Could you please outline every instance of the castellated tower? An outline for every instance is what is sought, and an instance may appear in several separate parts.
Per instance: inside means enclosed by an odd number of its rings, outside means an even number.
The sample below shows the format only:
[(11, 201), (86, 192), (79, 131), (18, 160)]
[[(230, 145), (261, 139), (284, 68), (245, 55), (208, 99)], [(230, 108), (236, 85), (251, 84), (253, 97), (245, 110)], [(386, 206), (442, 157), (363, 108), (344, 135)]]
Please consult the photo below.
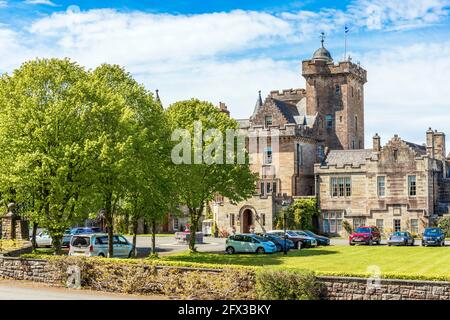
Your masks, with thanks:
[(324, 146), (333, 149), (364, 149), (364, 85), (367, 81), (367, 72), (358, 65), (348, 61), (342, 61), (335, 64), (329, 52), (323, 45), (322, 39), (322, 47), (315, 51), (312, 60), (306, 60), (302, 62), (302, 74), (306, 81), (306, 108), (307, 114), (312, 116), (317, 115), (316, 119), (317, 136)]

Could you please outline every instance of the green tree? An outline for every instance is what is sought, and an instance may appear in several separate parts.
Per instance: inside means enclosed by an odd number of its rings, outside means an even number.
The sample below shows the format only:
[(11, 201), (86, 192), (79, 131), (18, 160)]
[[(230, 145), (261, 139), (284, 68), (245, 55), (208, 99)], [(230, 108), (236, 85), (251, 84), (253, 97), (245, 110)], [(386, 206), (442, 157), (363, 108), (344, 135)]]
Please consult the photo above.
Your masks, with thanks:
[(90, 148), (92, 164), (94, 171), (93, 177), (95, 193), (98, 197), (100, 204), (104, 209), (109, 241), (109, 256), (113, 255), (114, 216), (117, 212), (122, 200), (126, 197), (131, 201), (134, 214), (137, 218), (136, 210), (142, 211), (142, 206), (147, 206), (148, 201), (140, 196), (150, 191), (148, 198), (160, 196), (159, 188), (163, 186), (163, 180), (158, 179), (162, 165), (168, 162), (162, 158), (168, 158), (167, 136), (162, 129), (165, 125), (163, 112), (159, 103), (154, 100), (152, 94), (134, 80), (131, 75), (117, 65), (110, 65), (104, 64), (97, 68), (89, 74), (89, 87), (92, 104), (90, 122)]
[(437, 227), (442, 228), (445, 233), (447, 237), (450, 236), (450, 217), (441, 217), (438, 221)]
[[(216, 139), (219, 133), (226, 138), (226, 130), (239, 128), (237, 122), (226, 115), (210, 103), (194, 99), (173, 103), (167, 110), (168, 119), (172, 130), (182, 129), (185, 134), (172, 136), (175, 140), (181, 138), (180, 148), (174, 148), (172, 155), (176, 157), (182, 155), (183, 161), (179, 161), (176, 166), (179, 201), (181, 205), (186, 205), (189, 211), (190, 221), (190, 238), (189, 247), (191, 251), (195, 251), (196, 232), (199, 227), (199, 221), (207, 202), (212, 200), (215, 194), (218, 193), (226, 197), (233, 203), (239, 202), (252, 196), (255, 190), (256, 176), (250, 170), (248, 162), (248, 156), (234, 138), (231, 145), (247, 157), (245, 164), (237, 164), (237, 154), (226, 153), (226, 139), (221, 141)], [(205, 161), (204, 155), (209, 153), (213, 159), (220, 159), (225, 154), (233, 158), (233, 163), (219, 164), (220, 161), (212, 162)], [(199, 139), (195, 132), (199, 133), (204, 139)], [(214, 131), (217, 135), (207, 135)], [(218, 145), (222, 148), (211, 148)]]
[(2, 152), (2, 162), (0, 166), (0, 176), (3, 184), (14, 190), (16, 201), (26, 203), (33, 221), (46, 227), (52, 237), (56, 253), (60, 252), (61, 240), (65, 229), (84, 212), (83, 203), (86, 181), (89, 177), (86, 160), (88, 156), (85, 141), (88, 128), (85, 120), (89, 112), (86, 90), (87, 75), (83, 68), (67, 59), (38, 59), (25, 63), (11, 75), (2, 75), (0, 86), (0, 148)]
[[(286, 225), (287, 229), (302, 230), (311, 230), (313, 227), (313, 218), (319, 215), (320, 212), (317, 206), (316, 198), (302, 198), (300, 199), (296, 199), (286, 210)], [(284, 228), (284, 220), (283, 211), (277, 216), (276, 223), (277, 228)]]

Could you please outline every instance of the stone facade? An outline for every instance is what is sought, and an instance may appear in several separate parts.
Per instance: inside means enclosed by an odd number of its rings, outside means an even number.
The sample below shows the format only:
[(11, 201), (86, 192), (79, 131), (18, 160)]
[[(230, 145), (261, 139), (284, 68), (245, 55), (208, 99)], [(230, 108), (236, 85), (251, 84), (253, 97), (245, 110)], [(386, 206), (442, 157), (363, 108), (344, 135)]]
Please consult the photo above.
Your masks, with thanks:
[[(364, 92), (363, 87), (367, 77), (366, 71), (358, 65), (348, 61), (334, 63), (329, 53), (322, 45), (314, 54), (312, 59), (302, 61), (302, 74), (306, 81), (306, 89), (290, 89), (271, 91), (263, 101), (259, 92), (252, 117), (239, 120), (241, 133), (247, 137), (247, 147), (251, 161), (251, 169), (259, 175), (255, 195), (250, 199), (237, 204), (232, 204), (225, 199), (220, 198), (211, 204), (218, 227), (227, 232), (248, 232), (252, 230), (260, 232), (273, 227), (273, 220), (285, 201), (292, 201), (294, 197), (315, 196), (314, 164), (322, 160), (326, 149), (352, 149), (364, 147)], [(219, 109), (228, 114), (228, 110), (224, 104), (220, 102)]]
[(1, 237), (6, 240), (10, 239), (25, 240), (29, 240), (29, 228), (28, 221), (21, 219), (16, 213), (16, 206), (13, 202), (8, 205), (8, 212), (2, 217), (1, 228)]
[(381, 279), (377, 284), (370, 282), (366, 279), (362, 278), (342, 277), (322, 277), (318, 280), (324, 284), (324, 288), (323, 299), (332, 300), (450, 300), (450, 282), (432, 281), (396, 280), (386, 279)]
[(354, 228), (363, 225), (369, 225), (378, 226), (384, 233), (388, 234), (394, 231), (409, 231), (416, 234), (421, 232), (440, 216), (447, 213), (450, 201), (443, 190), (447, 189), (450, 181), (446, 174), (445, 137), (444, 133), (428, 130), (427, 135), (428, 146), (418, 145), (404, 141), (397, 136), (393, 137), (385, 146), (381, 147), (380, 136), (374, 135), (372, 149), (350, 150), (333, 150), (329, 152), (323, 162), (315, 165), (315, 172), (318, 178), (318, 191), (317, 195), (322, 213), (321, 230), (327, 233), (345, 235), (341, 222), (346, 219)]

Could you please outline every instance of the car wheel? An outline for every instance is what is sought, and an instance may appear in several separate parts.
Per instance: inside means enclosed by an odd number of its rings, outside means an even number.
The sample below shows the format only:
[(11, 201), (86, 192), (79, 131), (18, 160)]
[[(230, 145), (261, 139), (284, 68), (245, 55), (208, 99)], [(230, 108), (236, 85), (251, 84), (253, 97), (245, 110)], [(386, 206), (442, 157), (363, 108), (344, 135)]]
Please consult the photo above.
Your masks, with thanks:
[(98, 253), (100, 254), (98, 256), (103, 258), (106, 256), (102, 253)]
[(350, 246), (354, 246), (355, 244), (350, 242), (349, 244)]
[(280, 244), (276, 244), (276, 250), (278, 251), (282, 251), (283, 248), (282, 247)]
[(233, 247), (230, 246), (226, 248), (226, 252), (229, 254), (234, 254), (235, 251)]
[(128, 258), (132, 258), (132, 256), (133, 250), (131, 250), (128, 255)]
[(258, 247), (256, 251), (257, 254), (264, 254), (265, 253), (265, 249), (262, 247)]
[(299, 241), (296, 243), (296, 247), (298, 250), (302, 249), (303, 245), (302, 247), (302, 243), (303, 242)]
[(374, 245), (373, 244), (373, 243), (372, 239), (370, 239), (367, 244), (370, 246)]

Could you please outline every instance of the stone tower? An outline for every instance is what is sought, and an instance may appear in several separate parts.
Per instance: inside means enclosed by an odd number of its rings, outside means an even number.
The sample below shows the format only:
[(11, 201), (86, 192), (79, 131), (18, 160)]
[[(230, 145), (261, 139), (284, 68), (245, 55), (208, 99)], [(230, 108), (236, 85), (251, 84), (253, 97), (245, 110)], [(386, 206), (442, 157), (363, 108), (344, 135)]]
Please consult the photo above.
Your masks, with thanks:
[(330, 53), (323, 45), (323, 38), (322, 40), (322, 46), (316, 50), (311, 60), (302, 61), (302, 74), (306, 81), (306, 106), (307, 114), (313, 116), (317, 114), (317, 134), (324, 146), (333, 149), (360, 149), (364, 148), (364, 85), (367, 81), (367, 72), (357, 64), (352, 63), (350, 60), (334, 63)]

